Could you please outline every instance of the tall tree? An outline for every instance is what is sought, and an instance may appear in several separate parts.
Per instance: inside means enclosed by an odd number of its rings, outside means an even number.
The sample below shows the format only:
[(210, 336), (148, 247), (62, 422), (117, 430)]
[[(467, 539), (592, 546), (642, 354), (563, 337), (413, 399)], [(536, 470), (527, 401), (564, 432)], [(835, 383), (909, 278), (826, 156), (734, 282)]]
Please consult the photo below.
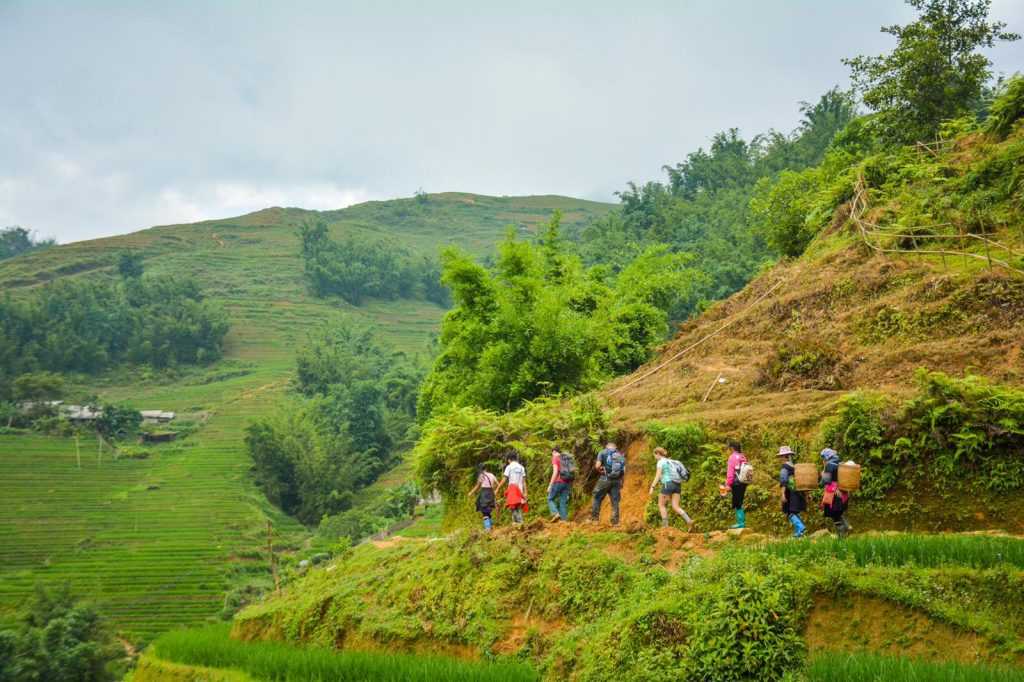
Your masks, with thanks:
[(988, 16), (992, 0), (906, 0), (920, 13), (917, 20), (904, 26), (896, 25), (882, 27), (881, 31), (896, 37), (898, 43), (891, 53), (878, 56), (859, 56), (842, 60), (851, 68), (852, 79), (866, 106), (878, 113), (877, 120), (883, 137), (893, 142), (908, 143), (933, 138), (941, 122), (974, 111), (987, 81), (991, 78), (991, 61), (977, 50), (991, 47), (998, 41), (1015, 41), (1021, 36), (1007, 31), (1005, 22), (990, 22)]

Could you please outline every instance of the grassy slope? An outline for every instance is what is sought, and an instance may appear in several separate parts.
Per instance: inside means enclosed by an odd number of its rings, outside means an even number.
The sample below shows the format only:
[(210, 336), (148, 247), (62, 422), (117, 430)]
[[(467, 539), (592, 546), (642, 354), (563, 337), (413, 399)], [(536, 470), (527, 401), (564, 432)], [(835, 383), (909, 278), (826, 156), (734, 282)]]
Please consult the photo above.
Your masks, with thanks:
[[(170, 377), (125, 371), (86, 381), (81, 388), (109, 399), (126, 399), (137, 407), (176, 410), (205, 423), (197, 433), (177, 444), (153, 448), (149, 459), (96, 462), (94, 443), (83, 442), (83, 468), (76, 469), (74, 440), (32, 436), (0, 436), (0, 620), (9, 617), (35, 581), (70, 581), (92, 597), (125, 634), (146, 639), (173, 626), (196, 624), (217, 614), (232, 574), (262, 567), (266, 514), (273, 516), (280, 545), (300, 541), (302, 528), (268, 509), (248, 479), (243, 443), (245, 425), (281, 401), (292, 371), (294, 348), (311, 328), (332, 315), (347, 313), (368, 319), (397, 346), (409, 352), (423, 352), (444, 311), (429, 303), (414, 301), (372, 302), (357, 310), (341, 302), (311, 299), (304, 289), (295, 227), (314, 212), (274, 208), (231, 219), (153, 228), (128, 235), (66, 245), (0, 263), (0, 287), (15, 294), (59, 277), (82, 277), (111, 269), (121, 249), (142, 250), (148, 272), (191, 274), (228, 310), (232, 321), (224, 360), (212, 367)], [(352, 229), (394, 239), (426, 254), (449, 242), (479, 253), (487, 252), (512, 222), (522, 232), (532, 231), (559, 207), (569, 222), (591, 219), (610, 206), (560, 197), (495, 198), (464, 194), (431, 195), (426, 205), (412, 200), (370, 203), (322, 214), (336, 236)]]
[[(930, 661), (1019, 666), (1024, 659), (1021, 607), (1004, 594), (1024, 584), (1024, 570), (998, 558), (1006, 543), (1021, 544), (1021, 539), (991, 538), (866, 536), (858, 539), (864, 556), (885, 555), (879, 563), (832, 558), (825, 543), (813, 556), (787, 552), (780, 542), (781, 561), (761, 549), (758, 536), (688, 535), (673, 529), (614, 531), (535, 523), (522, 530), (504, 529), (490, 537), (461, 531), (442, 539), (409, 539), (364, 545), (236, 617), (233, 636), (248, 641), (269, 639), (347, 648), (441, 652), (474, 657), (508, 656), (533, 662), (546, 679), (661, 679), (667, 670), (680, 679), (703, 679), (702, 666), (736, 666), (720, 670), (716, 679), (776, 679), (759, 665), (778, 665), (779, 647), (791, 647), (790, 665), (843, 651), (907, 655)], [(950, 551), (928, 568), (915, 565), (921, 542)], [(758, 653), (745, 657), (738, 652), (748, 644)], [(969, 557), (961, 551), (966, 541), (973, 547)], [(1005, 679), (1023, 679), (1019, 669)], [(891, 679), (915, 679), (908, 673)], [(982, 670), (975, 679), (989, 679)]]

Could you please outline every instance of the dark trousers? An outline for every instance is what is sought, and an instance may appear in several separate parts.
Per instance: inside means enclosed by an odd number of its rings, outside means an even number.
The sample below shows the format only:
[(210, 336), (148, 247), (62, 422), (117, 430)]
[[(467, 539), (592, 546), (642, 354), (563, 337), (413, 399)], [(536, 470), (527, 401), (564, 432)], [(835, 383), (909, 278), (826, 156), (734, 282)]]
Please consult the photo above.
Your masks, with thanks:
[(743, 509), (744, 500), (747, 484), (736, 481), (731, 485), (732, 503), (733, 510), (738, 510)]
[(619, 521), (621, 492), (623, 482), (623, 478), (612, 479), (602, 476), (596, 485), (593, 492), (593, 501), (591, 513), (591, 519), (596, 521), (599, 517), (602, 503), (606, 495), (610, 497), (611, 503), (611, 523), (616, 525)]

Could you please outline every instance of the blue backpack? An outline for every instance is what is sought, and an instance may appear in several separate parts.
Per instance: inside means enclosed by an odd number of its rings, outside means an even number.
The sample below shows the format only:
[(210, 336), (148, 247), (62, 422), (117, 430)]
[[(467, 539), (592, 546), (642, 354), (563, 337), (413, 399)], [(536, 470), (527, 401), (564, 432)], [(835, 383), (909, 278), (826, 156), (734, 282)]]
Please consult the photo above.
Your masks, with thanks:
[(605, 476), (609, 479), (615, 480), (623, 477), (626, 463), (625, 457), (616, 449), (605, 454), (604, 460)]

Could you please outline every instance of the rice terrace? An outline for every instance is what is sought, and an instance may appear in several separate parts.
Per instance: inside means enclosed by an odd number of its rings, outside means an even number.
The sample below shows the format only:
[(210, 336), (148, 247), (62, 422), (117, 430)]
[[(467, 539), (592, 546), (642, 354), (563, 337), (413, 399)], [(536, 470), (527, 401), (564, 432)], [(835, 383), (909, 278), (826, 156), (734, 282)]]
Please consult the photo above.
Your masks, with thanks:
[(327, 4), (64, 4), (15, 0), (0, 5), (0, 51), (8, 92), (0, 138), (0, 682), (305, 682), (383, 680), (1024, 681), (1024, 52), (1022, 7), (990, 0), (916, 0), (823, 5), (807, 2), (499, 6)]

